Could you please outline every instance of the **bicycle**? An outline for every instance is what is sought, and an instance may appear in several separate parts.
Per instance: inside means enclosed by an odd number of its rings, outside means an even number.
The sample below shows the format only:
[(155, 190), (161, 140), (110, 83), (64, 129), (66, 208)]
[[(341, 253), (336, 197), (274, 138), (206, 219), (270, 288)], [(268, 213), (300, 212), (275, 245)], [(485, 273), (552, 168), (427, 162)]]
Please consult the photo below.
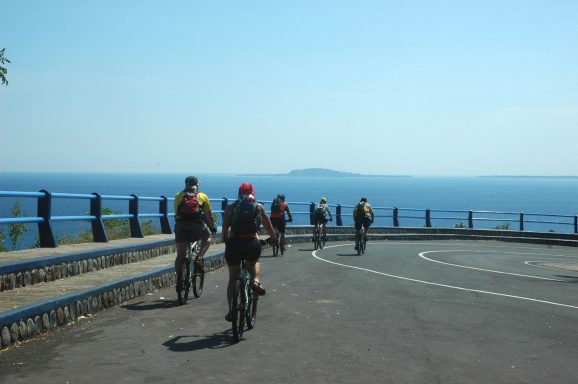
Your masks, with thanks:
[[(244, 330), (246, 324), (249, 330), (255, 327), (257, 313), (258, 293), (253, 290), (254, 279), (250, 275), (246, 267), (246, 259), (242, 258), (239, 278), (235, 281), (235, 288), (231, 306), (233, 336), (234, 342), (239, 342), (242, 338)], [(261, 239), (261, 244), (269, 243), (269, 239), (266, 241)]]
[(280, 233), (276, 227), (275, 228), (276, 241), (272, 244), (273, 257), (277, 257), (280, 251), (281, 251), (281, 256), (284, 253), (281, 247)]
[(355, 240), (355, 248), (357, 251), (357, 255), (360, 255), (364, 253), (366, 248), (367, 237), (366, 235), (365, 228), (366, 227), (362, 226), (359, 231), (356, 235)]
[(199, 298), (202, 294), (204, 282), (204, 268), (203, 261), (198, 257), (201, 247), (201, 241), (197, 241), (188, 244), (187, 251), (184, 262), (183, 275), (181, 280), (182, 284), (182, 289), (178, 293), (178, 301), (179, 305), (184, 305), (188, 298), (191, 285), (193, 289), (193, 294), (195, 298)]
[[(273, 256), (276, 257), (278, 256), (279, 252), (284, 256), (285, 246), (287, 244), (281, 244), (281, 235), (277, 227), (275, 225), (274, 228), (276, 236), (276, 241), (272, 244)], [(290, 220), (285, 219), (284, 218), (285, 222), (290, 222)], [(284, 242), (285, 243), (286, 243), (286, 238)]]
[[(326, 241), (326, 237), (327, 236), (323, 235), (323, 231), (324, 227), (325, 229), (326, 223), (316, 222), (313, 234), (313, 239), (315, 250), (324, 248)], [(332, 221), (332, 218), (328, 220), (328, 221)]]

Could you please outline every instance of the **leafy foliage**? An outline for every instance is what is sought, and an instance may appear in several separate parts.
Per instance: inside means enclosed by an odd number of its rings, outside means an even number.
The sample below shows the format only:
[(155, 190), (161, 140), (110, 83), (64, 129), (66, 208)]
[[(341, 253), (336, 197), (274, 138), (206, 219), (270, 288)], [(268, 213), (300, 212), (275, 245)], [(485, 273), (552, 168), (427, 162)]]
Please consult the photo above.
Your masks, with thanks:
[(4, 47), (0, 52), (0, 65), (1, 63), (0, 67), (0, 80), (2, 84), (3, 85), (7, 86), (8, 85), (8, 81), (6, 77), (8, 71), (6, 67), (4, 67), (4, 64), (8, 63), (12, 63), (4, 56), (5, 51)]
[[(29, 231), (28, 227), (23, 223), (15, 223), (9, 225), (9, 236), (11, 241), (12, 249), (15, 250), (18, 242), (22, 237), (24, 233)], [(13, 217), (21, 217), (25, 216), (22, 210), (21, 201), (16, 201), (12, 208), (11, 213)]]

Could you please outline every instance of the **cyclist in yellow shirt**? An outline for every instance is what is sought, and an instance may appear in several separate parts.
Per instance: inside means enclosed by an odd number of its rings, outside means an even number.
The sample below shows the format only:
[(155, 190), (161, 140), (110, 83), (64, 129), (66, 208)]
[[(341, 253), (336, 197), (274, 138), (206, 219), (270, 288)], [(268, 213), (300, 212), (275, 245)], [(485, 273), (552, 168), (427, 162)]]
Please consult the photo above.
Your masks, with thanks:
[[(182, 271), (184, 264), (188, 243), (201, 240), (201, 247), (197, 261), (202, 267), (203, 263), (203, 257), (209, 247), (211, 238), (211, 233), (216, 234), (217, 230), (214, 221), (209, 198), (206, 194), (197, 191), (200, 183), (195, 176), (190, 176), (185, 179), (185, 189), (177, 193), (174, 201), (175, 223), (174, 231), (175, 233), (176, 251), (175, 268), (177, 276), (176, 292), (182, 291)], [(209, 228), (204, 222), (208, 223)]]

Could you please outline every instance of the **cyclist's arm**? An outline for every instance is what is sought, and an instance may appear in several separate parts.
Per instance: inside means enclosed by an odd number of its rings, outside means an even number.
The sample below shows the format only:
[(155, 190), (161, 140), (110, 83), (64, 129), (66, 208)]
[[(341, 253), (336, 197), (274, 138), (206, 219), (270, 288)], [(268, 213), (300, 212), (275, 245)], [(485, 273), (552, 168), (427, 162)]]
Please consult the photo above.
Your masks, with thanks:
[(330, 220), (334, 219), (333, 218), (332, 214), (328, 206), (326, 206), (326, 210), (328, 213), (330, 217)]
[(223, 216), (222, 231), (224, 240), (228, 239), (230, 232), (231, 219), (232, 211), (232, 205), (228, 206)]
[(287, 205), (286, 210), (288, 217), (288, 221), (290, 221), (291, 223), (292, 219), (292, 215), (290, 211), (289, 206), (288, 207)]
[(271, 240), (275, 240), (276, 236), (275, 231), (269, 218), (266, 213), (266, 211), (263, 205), (259, 204), (258, 207), (259, 210), (261, 215), (262, 223), (269, 236)]

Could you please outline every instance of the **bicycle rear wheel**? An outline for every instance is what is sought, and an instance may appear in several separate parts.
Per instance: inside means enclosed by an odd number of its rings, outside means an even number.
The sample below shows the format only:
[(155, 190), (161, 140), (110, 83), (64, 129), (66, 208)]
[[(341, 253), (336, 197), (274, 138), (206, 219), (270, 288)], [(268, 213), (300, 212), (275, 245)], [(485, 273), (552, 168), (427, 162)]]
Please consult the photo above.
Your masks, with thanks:
[(275, 257), (277, 257), (279, 253), (280, 249), (279, 243), (279, 239), (276, 239), (275, 243), (272, 245), (273, 255)]
[(258, 294), (251, 289), (249, 289), (248, 294), (248, 304), (246, 316), (247, 328), (251, 329), (255, 326), (257, 313)]
[(192, 279), (193, 295), (194, 293), (195, 298), (199, 298), (201, 295), (203, 290), (204, 282), (204, 270), (201, 266), (195, 265), (195, 267)]
[(235, 290), (231, 305), (232, 319), (232, 326), (233, 336), (234, 342), (239, 342), (241, 339), (243, 331), (243, 325), (241, 320), (243, 316), (241, 316), (241, 308), (243, 305), (243, 301), (241, 295), (241, 280), (237, 280), (235, 284)]
[(184, 265), (182, 269), (183, 273), (181, 279), (181, 289), (178, 293), (178, 301), (179, 305), (183, 305), (187, 303), (191, 283), (190, 280), (191, 280), (190, 267), (191, 267), (190, 262), (190, 255), (187, 251), (187, 255), (184, 261)]
[(355, 241), (357, 253), (357, 255), (361, 255), (362, 251), (362, 245), (360, 240), (361, 236), (358, 234), (356, 234)]

